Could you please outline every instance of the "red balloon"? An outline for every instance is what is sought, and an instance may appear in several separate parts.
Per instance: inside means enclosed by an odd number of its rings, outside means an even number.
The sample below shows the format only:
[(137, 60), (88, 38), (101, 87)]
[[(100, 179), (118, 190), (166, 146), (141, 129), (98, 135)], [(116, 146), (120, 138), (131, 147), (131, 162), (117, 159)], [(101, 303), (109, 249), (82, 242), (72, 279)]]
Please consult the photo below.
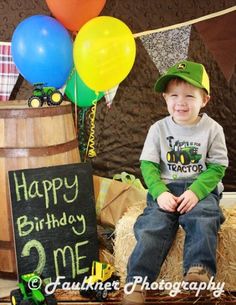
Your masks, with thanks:
[(78, 31), (86, 22), (95, 17), (99, 15), (105, 4), (107, 0), (46, 0), (48, 6), (50, 10), (56, 19), (62, 23), (66, 28), (72, 31)]

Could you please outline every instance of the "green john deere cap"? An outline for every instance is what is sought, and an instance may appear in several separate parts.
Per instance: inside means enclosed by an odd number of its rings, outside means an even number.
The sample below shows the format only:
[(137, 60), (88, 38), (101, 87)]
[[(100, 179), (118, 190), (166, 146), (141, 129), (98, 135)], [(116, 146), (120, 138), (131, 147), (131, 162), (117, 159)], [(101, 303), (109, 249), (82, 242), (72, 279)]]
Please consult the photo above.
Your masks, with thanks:
[(164, 92), (166, 88), (167, 83), (172, 79), (177, 77), (181, 78), (192, 85), (206, 90), (209, 95), (210, 91), (209, 78), (204, 66), (202, 64), (185, 60), (178, 63), (173, 66), (167, 70), (167, 72), (159, 78), (156, 82), (155, 87), (155, 91), (160, 92)]

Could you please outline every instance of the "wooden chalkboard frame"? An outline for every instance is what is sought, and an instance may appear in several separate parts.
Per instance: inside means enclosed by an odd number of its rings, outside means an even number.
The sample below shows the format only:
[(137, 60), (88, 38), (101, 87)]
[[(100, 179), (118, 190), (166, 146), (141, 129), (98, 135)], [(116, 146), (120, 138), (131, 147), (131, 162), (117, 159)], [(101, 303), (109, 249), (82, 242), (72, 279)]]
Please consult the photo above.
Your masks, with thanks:
[(98, 260), (98, 244), (94, 192), (93, 187), (92, 168), (89, 163), (77, 163), (71, 164), (39, 168), (8, 171), (11, 202), (12, 217), (18, 274), (18, 276), (27, 273), (36, 272), (44, 278), (50, 278), (51, 281), (55, 281), (58, 276), (65, 276), (64, 281), (68, 282), (77, 281), (82, 281), (84, 277), (90, 273), (90, 269), (93, 260)]

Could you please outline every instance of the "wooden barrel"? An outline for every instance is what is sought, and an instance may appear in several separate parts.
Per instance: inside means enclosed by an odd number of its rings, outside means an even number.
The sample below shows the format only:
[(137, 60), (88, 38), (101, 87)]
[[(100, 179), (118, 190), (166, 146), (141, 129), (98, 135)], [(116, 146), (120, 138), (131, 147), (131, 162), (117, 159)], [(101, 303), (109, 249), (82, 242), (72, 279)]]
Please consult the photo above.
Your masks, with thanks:
[(80, 162), (78, 144), (72, 112), (71, 104), (68, 102), (64, 102), (59, 106), (45, 106), (41, 108), (29, 108), (26, 101), (10, 101), (0, 103), (0, 205), (1, 209), (0, 216), (0, 276), (7, 278), (15, 278), (17, 272), (14, 248), (13, 233), (10, 203), (10, 194), (8, 184), (8, 171), (12, 170), (60, 165)]

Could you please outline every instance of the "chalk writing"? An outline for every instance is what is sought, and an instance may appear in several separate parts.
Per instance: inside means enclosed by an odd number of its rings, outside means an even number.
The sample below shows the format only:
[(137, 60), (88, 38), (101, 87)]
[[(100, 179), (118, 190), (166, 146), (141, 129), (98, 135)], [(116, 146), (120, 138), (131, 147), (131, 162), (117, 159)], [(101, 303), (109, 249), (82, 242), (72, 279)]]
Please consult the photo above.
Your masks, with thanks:
[[(73, 248), (69, 246), (65, 246), (64, 248), (59, 248), (53, 251), (56, 274), (58, 276), (63, 274), (64, 273), (60, 274), (58, 260), (60, 259), (58, 258), (62, 259), (63, 264), (61, 265), (65, 268), (69, 268), (68, 267), (66, 262), (71, 261), (72, 276), (73, 280), (78, 274), (82, 274), (88, 272), (89, 268), (87, 267), (81, 269), (80, 266), (80, 261), (86, 258), (86, 256), (79, 256), (79, 247), (86, 245), (89, 241), (87, 240), (82, 242), (76, 243), (74, 250)], [(59, 256), (60, 253), (60, 258)]]
[[(28, 184), (24, 172), (22, 172), (19, 180), (15, 172), (14, 174), (15, 188), (17, 201), (26, 201), (30, 199), (43, 197), (45, 201), (45, 206), (47, 210), (49, 207), (50, 192), (53, 198), (52, 202), (55, 206), (58, 202), (58, 194), (63, 186), (65, 189), (65, 193), (63, 193), (63, 198), (65, 203), (70, 203), (74, 202), (77, 198), (78, 194), (78, 177), (75, 175), (73, 178), (73, 180), (70, 185), (66, 176), (64, 179), (58, 178), (59, 177), (51, 179), (53, 180), (34, 181)], [(73, 196), (69, 199), (66, 191), (74, 188)]]
[(98, 260), (98, 245), (96, 225), (96, 219), (93, 188), (92, 172), (91, 165), (83, 163), (33, 169), (18, 170), (9, 172), (9, 180), (10, 184), (11, 198), (17, 261), (19, 274), (36, 272), (45, 278), (49, 278), (53, 281), (57, 276), (64, 275), (67, 281), (76, 280), (80, 281), (88, 274), (93, 260)]
[(34, 248), (37, 250), (38, 256), (39, 257), (38, 264), (35, 269), (35, 272), (38, 274), (42, 274), (46, 261), (46, 254), (43, 246), (39, 241), (35, 240), (29, 240), (24, 246), (22, 250), (21, 256), (23, 257), (30, 256), (30, 251), (33, 247)]
[[(72, 229), (73, 233), (77, 235), (81, 235), (85, 233), (86, 229), (86, 223), (84, 215), (67, 215), (64, 211), (59, 219), (53, 214), (46, 213), (46, 214), (45, 218), (40, 219), (37, 217), (33, 217), (33, 220), (29, 220), (29, 217), (25, 215), (21, 216), (17, 218), (17, 230), (20, 237), (26, 236), (31, 233), (32, 233), (33, 230), (37, 231), (54, 229), (63, 226), (72, 225)], [(73, 224), (75, 223), (77, 224), (76, 228), (71, 224)]]

